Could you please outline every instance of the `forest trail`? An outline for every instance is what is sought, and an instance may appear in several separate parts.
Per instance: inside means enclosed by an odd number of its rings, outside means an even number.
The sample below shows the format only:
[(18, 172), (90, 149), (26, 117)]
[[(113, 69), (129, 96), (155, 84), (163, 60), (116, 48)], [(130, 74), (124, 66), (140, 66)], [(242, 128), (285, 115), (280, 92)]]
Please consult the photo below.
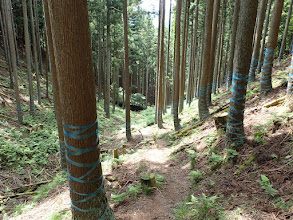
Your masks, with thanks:
[[(185, 199), (189, 188), (189, 182), (188, 178), (189, 163), (185, 164), (171, 159), (171, 154), (175, 148), (168, 147), (169, 143), (163, 138), (154, 138), (154, 126), (144, 128), (139, 131), (134, 133), (134, 140), (127, 143), (127, 149), (135, 148), (136, 152), (128, 156), (126, 160), (122, 163), (116, 164), (109, 169), (103, 167), (104, 171), (106, 191), (111, 192), (111, 188), (116, 187), (120, 188), (119, 193), (126, 190), (127, 185), (140, 182), (140, 173), (153, 173), (158, 174), (164, 177), (164, 182), (149, 195), (144, 194), (138, 195), (137, 199), (128, 198), (121, 203), (117, 204), (109, 202), (115, 214), (116, 219), (121, 219), (125, 220), (130, 219), (134, 220), (149, 219), (171, 219), (174, 215), (174, 209), (177, 203)], [(23, 214), (9, 219), (14, 220), (26, 220), (52, 219), (52, 215), (57, 212), (65, 212), (70, 209), (70, 194), (67, 185), (56, 191), (48, 198)], [(141, 135), (146, 144), (137, 143), (136, 139), (141, 139)], [(168, 133), (172, 131), (167, 128), (158, 132)], [(115, 181), (109, 181), (109, 176), (114, 177)], [(109, 192), (108, 198), (111, 197)]]

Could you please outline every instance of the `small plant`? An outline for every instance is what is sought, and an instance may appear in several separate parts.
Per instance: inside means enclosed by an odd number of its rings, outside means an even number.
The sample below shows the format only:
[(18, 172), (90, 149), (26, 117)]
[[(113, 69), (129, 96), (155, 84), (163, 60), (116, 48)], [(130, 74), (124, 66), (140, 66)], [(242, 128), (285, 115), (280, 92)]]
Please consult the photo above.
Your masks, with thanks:
[(136, 184), (138, 185), (132, 185), (128, 186), (128, 188), (127, 192), (130, 196), (134, 198), (134, 199), (138, 197), (136, 196), (142, 192), (142, 185), (140, 184)]
[(275, 205), (276, 206), (281, 209), (288, 211), (293, 205), (293, 201), (287, 201), (287, 202), (280, 198), (276, 198), (278, 199), (275, 199), (274, 203)]
[(114, 203), (118, 203), (118, 204), (124, 201), (126, 197), (126, 193), (125, 192), (120, 194), (114, 195), (116, 194), (111, 194), (111, 199)]
[(208, 161), (211, 165), (212, 167), (210, 168), (215, 169), (216, 169), (221, 166), (224, 161), (224, 158), (222, 156), (218, 155), (213, 152), (212, 153), (212, 154), (208, 160)]
[(258, 144), (263, 145), (265, 144), (265, 142), (263, 138), (266, 137), (268, 137), (268, 134), (265, 132), (261, 131), (257, 131), (254, 135), (254, 139)]
[(196, 171), (191, 171), (190, 173), (190, 177), (193, 181), (194, 180), (195, 183), (197, 183), (201, 181), (203, 176), (203, 173), (198, 170)]
[(207, 139), (205, 141), (208, 147), (212, 146), (212, 145), (217, 139), (217, 133), (213, 133), (215, 134), (210, 134), (208, 138), (207, 136)]
[(185, 151), (190, 155), (190, 162), (191, 168), (192, 170), (195, 166), (195, 160), (197, 156), (197, 155), (195, 151), (190, 149), (186, 149)]
[(270, 184), (270, 180), (264, 175), (261, 175), (261, 180), (256, 180), (261, 186), (265, 191), (266, 194), (272, 197), (274, 197), (278, 192), (279, 191), (273, 188), (271, 182)]

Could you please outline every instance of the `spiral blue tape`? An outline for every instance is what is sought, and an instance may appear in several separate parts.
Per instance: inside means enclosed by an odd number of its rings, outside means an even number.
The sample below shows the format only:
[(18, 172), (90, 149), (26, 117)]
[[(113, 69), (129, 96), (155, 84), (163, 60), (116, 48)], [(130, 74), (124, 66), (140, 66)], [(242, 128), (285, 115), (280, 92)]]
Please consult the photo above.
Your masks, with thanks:
[[(103, 175), (101, 174), (98, 178), (91, 180), (85, 180), (84, 178), (88, 177), (97, 167), (100, 163), (100, 157), (97, 161), (90, 163), (82, 163), (72, 160), (69, 156), (73, 157), (82, 155), (88, 153), (95, 152), (99, 149), (98, 146), (98, 122), (96, 121), (90, 125), (80, 126), (75, 126), (69, 125), (63, 122), (64, 127), (63, 130), (65, 137), (77, 140), (87, 139), (97, 134), (97, 139), (89, 146), (85, 148), (77, 148), (69, 145), (64, 138), (64, 143), (66, 147), (65, 152), (66, 158), (68, 163), (74, 166), (85, 168), (90, 168), (85, 174), (79, 177), (75, 177), (70, 174), (69, 170), (67, 170), (68, 177), (70, 181), (81, 183), (94, 183), (102, 180), (100, 187), (94, 192), (90, 193), (81, 193), (77, 192), (70, 188), (70, 191), (75, 194), (86, 197), (86, 198), (79, 200), (71, 202), (72, 207), (77, 210), (81, 212), (93, 212), (98, 211), (104, 209), (107, 205), (106, 209), (108, 209), (108, 204), (104, 206), (96, 209), (82, 209), (73, 204), (76, 203), (83, 203), (88, 201), (92, 199), (104, 190)], [(91, 128), (95, 127), (96, 125), (95, 131), (87, 134), (82, 133), (88, 132)], [(60, 141), (60, 147), (64, 144)], [(70, 131), (67, 129), (71, 129)], [(102, 217), (99, 219), (103, 219)]]
[(287, 89), (287, 93), (292, 94), (293, 92), (293, 73), (290, 73), (289, 76)]
[(266, 48), (264, 60), (262, 71), (261, 82), (261, 90), (263, 91), (267, 91), (271, 90), (272, 86), (271, 79), (272, 76), (271, 76), (273, 64), (273, 61), (275, 49), (270, 48)]
[(18, 120), (19, 123), (22, 123), (23, 119), (23, 115), (21, 107), (21, 105), (17, 105)]
[(249, 73), (249, 81), (254, 81), (255, 79), (255, 73), (257, 66), (258, 62), (258, 58), (252, 57), (251, 62)]
[(200, 87), (199, 90), (199, 95), (198, 93), (199, 98), (199, 102), (198, 107), (200, 111), (200, 113), (203, 118), (209, 115), (209, 113), (206, 103), (206, 97), (208, 92), (208, 88), (206, 87)]
[(239, 111), (230, 104), (230, 111), (229, 113), (230, 123), (227, 123), (227, 129), (226, 134), (227, 132), (226, 138), (231, 141), (235, 144), (241, 144), (245, 141), (244, 130), (237, 128), (243, 124), (243, 121), (236, 118), (235, 115), (243, 115), (244, 113), (244, 109), (245, 105), (244, 102), (246, 98), (246, 96), (240, 92), (242, 91), (240, 90), (246, 90), (247, 86), (248, 78), (249, 77), (245, 74), (233, 72), (232, 83), (232, 89), (231, 87), (232, 96), (230, 100), (230, 102), (235, 104), (236, 105), (240, 106), (240, 107)]

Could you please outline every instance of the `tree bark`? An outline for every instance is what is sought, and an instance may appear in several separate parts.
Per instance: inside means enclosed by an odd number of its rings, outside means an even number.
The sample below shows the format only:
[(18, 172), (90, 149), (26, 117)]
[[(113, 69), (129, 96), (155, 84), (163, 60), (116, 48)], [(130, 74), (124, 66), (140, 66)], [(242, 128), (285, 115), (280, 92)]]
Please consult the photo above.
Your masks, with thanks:
[(23, 118), (21, 106), (19, 90), (18, 83), (17, 69), (16, 52), (14, 39), (13, 32), (12, 20), (12, 16), (10, 8), (11, 6), (11, 2), (10, 0), (6, 0), (4, 6), (6, 9), (6, 16), (8, 37), (10, 50), (12, 65), (12, 70), (14, 81), (14, 85), (15, 95), (17, 108), (18, 122), (21, 124), (23, 122)]
[(43, 0), (43, 4), (45, 19), (46, 31), (48, 46), (48, 51), (50, 58), (50, 68), (52, 76), (53, 92), (54, 101), (55, 109), (55, 115), (57, 123), (60, 151), (60, 163), (63, 170), (65, 170), (67, 166), (66, 162), (65, 151), (65, 146), (63, 129), (62, 120), (62, 112), (60, 98), (60, 86), (59, 86), (55, 60), (55, 55), (53, 45), (52, 26), (51, 21), (49, 18), (49, 11), (48, 0)]
[(124, 32), (124, 62), (125, 82), (125, 94), (126, 122), (126, 137), (128, 141), (131, 140), (131, 127), (130, 108), (130, 98), (131, 94), (130, 87), (130, 82), (129, 65), (128, 46), (128, 24), (127, 5), (127, 0), (123, 0), (123, 12)]
[(199, 105), (198, 103), (199, 113), (200, 119), (202, 120), (209, 116), (208, 104), (207, 102), (208, 80), (210, 72), (211, 66), (210, 67), (211, 60), (210, 55), (211, 57), (211, 47), (212, 29), (213, 13), (213, 9), (214, 5), (212, 0), (207, 0), (207, 6), (205, 14), (205, 28), (203, 40), (203, 44), (202, 63), (202, 69), (201, 71), (202, 73), (200, 81), (199, 94)]
[(32, 0), (29, 0), (30, 8), (31, 26), (32, 32), (33, 46), (34, 62), (36, 74), (37, 88), (38, 105), (39, 104), (41, 104), (41, 97), (40, 82), (40, 78), (38, 62), (38, 57), (37, 48), (36, 44), (37, 44), (36, 38), (35, 25), (34, 16), (33, 5)]
[(33, 117), (34, 115), (34, 105), (33, 88), (32, 77), (31, 58), (31, 46), (29, 32), (28, 26), (28, 22), (27, 9), (26, 0), (22, 0), (23, 13), (24, 21), (24, 25), (25, 43), (26, 58), (27, 68), (27, 74), (29, 85), (30, 106), (30, 113)]
[(105, 108), (106, 118), (110, 118), (110, 86), (111, 68), (111, 56), (110, 51), (111, 47), (110, 30), (110, 4), (109, 0), (107, 0), (107, 27), (106, 46), (106, 64), (105, 87)]
[(234, 9), (233, 20), (232, 33), (231, 38), (230, 51), (228, 65), (228, 75), (227, 86), (230, 87), (232, 82), (233, 64), (234, 54), (235, 48), (235, 44), (236, 36), (239, 14), (240, 0), (236, 0), (235, 2)]
[(261, 85), (260, 91), (263, 92), (267, 92), (271, 90), (272, 88), (272, 73), (273, 63), (275, 52), (275, 51), (277, 44), (279, 28), (281, 20), (281, 16), (284, 3), (284, 0), (277, 0), (279, 1), (275, 1), (274, 10), (273, 9), (272, 19), (269, 32), (267, 45), (265, 55), (264, 63), (262, 68)]
[(286, 43), (286, 39), (287, 37), (289, 24), (291, 19), (292, 9), (293, 4), (293, 0), (291, 0), (288, 13), (287, 20), (286, 19), (285, 29), (283, 35), (282, 43), (280, 48), (279, 57), (279, 61), (280, 61), (283, 55)]
[(179, 130), (181, 126), (179, 121), (178, 114), (179, 91), (179, 83), (180, 63), (180, 24), (181, 16), (182, 0), (177, 0), (176, 9), (176, 13), (175, 30), (175, 34), (174, 53), (174, 57), (173, 76), (173, 104), (172, 109), (173, 107), (173, 112), (174, 126), (175, 130)]
[(260, 44), (264, 21), (267, 4), (267, 0), (262, 0), (259, 9), (257, 24), (257, 29), (255, 35), (254, 47), (252, 56), (251, 60), (249, 76), (249, 81), (255, 81), (255, 73), (257, 66), (259, 58)]
[(63, 124), (66, 148), (67, 165), (72, 211), (72, 219), (114, 219), (112, 211), (108, 204), (103, 182), (103, 178), (100, 157), (100, 149), (98, 146), (98, 134), (97, 117), (95, 91), (95, 81), (94, 77), (90, 35), (87, 2), (78, 0), (73, 0), (69, 2), (56, 0), (49, 0), (49, 6), (50, 18), (52, 26), (52, 35), (58, 80), (60, 87), (60, 99), (62, 107)]
[(250, 63), (250, 59), (252, 52), (252, 45), (254, 29), (257, 11), (258, 1), (252, 0), (247, 0), (245, 1), (241, 1), (240, 6), (239, 21), (238, 25), (237, 32), (233, 72), (232, 87), (231, 91), (232, 91), (230, 102), (230, 107), (226, 133), (227, 141), (227, 148), (233, 148), (237, 150), (242, 146), (245, 140), (243, 124), (245, 103), (248, 78)]

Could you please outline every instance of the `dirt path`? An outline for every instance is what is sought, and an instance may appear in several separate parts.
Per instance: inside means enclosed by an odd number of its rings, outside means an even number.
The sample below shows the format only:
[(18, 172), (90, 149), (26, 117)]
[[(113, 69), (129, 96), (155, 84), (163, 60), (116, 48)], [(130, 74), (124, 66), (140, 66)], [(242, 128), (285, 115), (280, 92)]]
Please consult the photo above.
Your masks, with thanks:
[[(132, 198), (127, 198), (124, 202), (118, 204), (111, 203), (116, 219), (150, 220), (151, 219), (171, 219), (174, 215), (174, 209), (177, 203), (184, 199), (189, 189), (188, 170), (190, 164), (186, 160), (186, 165), (181, 161), (176, 161), (172, 160), (170, 155), (173, 150), (164, 138), (156, 139), (153, 132), (157, 127), (153, 126), (142, 129), (136, 135), (138, 139), (144, 140), (147, 144), (140, 144), (136, 141), (128, 143), (126, 147), (130, 149), (136, 147), (136, 152), (128, 156), (126, 160), (120, 164), (118, 168), (109, 170), (105, 169), (104, 176), (111, 175), (116, 177), (117, 181), (111, 182), (105, 179), (105, 184), (109, 198), (112, 191), (113, 184), (119, 185), (120, 192), (125, 191), (128, 185), (132, 183), (139, 182), (141, 172), (161, 174), (165, 179), (164, 184), (162, 185), (150, 195), (143, 194), (139, 195), (136, 199)], [(32, 220), (49, 219), (53, 214), (63, 210), (70, 209), (70, 200), (68, 187), (64, 188), (30, 210), (23, 214), (9, 219), (14, 220)], [(169, 133), (171, 129), (164, 129), (155, 134)], [(126, 178), (128, 182), (121, 184)]]

